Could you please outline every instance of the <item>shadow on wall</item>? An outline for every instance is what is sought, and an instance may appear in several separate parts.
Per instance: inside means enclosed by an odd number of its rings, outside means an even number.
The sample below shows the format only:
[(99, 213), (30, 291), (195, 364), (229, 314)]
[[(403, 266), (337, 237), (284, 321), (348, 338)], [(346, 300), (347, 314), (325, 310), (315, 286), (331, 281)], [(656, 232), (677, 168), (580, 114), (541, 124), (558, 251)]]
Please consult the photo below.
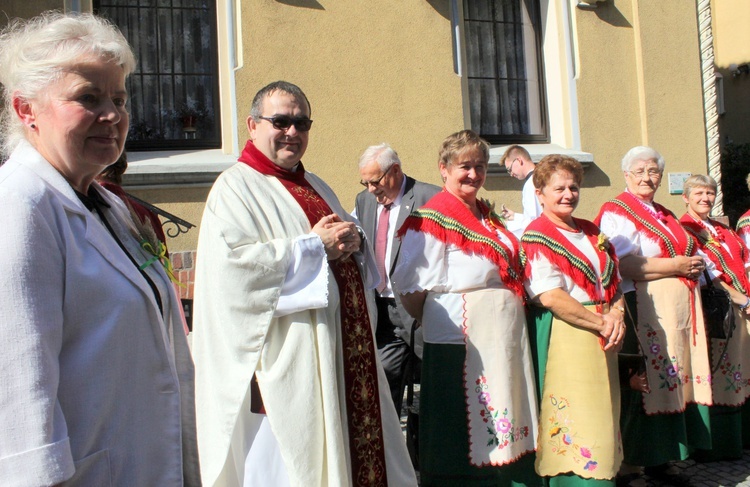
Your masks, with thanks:
[(447, 0), (427, 0), (431, 7), (444, 18), (450, 20), (451, 16), (450, 9), (450, 2)]
[(298, 7), (313, 9), (322, 10), (326, 10), (318, 1), (314, 0), (275, 0), (279, 3), (291, 6)]
[(735, 62), (724, 66), (715, 66), (715, 72), (720, 76), (716, 83), (717, 93), (717, 111), (719, 115), (718, 123), (719, 127), (720, 143), (723, 148), (733, 144), (737, 145), (750, 143), (750, 133), (747, 129), (747, 121), (750, 116), (750, 62), (739, 59)]
[(632, 26), (625, 17), (616, 7), (615, 0), (610, 0), (604, 3), (600, 3), (594, 11), (596, 15), (600, 20), (613, 26), (614, 27), (621, 27), (632, 28)]
[(723, 194), (723, 213), (729, 218), (730, 226), (734, 227), (737, 221), (750, 207), (750, 195), (746, 181), (746, 177), (750, 174), (750, 144), (730, 144), (723, 148), (721, 159), (721, 167), (722, 173), (721, 182)]

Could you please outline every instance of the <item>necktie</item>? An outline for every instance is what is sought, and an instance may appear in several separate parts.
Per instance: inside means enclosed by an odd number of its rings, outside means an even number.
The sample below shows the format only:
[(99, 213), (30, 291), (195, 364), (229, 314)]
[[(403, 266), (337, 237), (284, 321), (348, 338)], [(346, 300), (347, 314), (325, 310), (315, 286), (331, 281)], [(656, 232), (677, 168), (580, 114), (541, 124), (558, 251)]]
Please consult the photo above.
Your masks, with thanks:
[(386, 286), (388, 276), (385, 263), (385, 258), (386, 252), (390, 210), (392, 204), (384, 205), (379, 217), (376, 234), (375, 245), (375, 256), (378, 270), (381, 277), (381, 280), (377, 288), (378, 293), (382, 293)]

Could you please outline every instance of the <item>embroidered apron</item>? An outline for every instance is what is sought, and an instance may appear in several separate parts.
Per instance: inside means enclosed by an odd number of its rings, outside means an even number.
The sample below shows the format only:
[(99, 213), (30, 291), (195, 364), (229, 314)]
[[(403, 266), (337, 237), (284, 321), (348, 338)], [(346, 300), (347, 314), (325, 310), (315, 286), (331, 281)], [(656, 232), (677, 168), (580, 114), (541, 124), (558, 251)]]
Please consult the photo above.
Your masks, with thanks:
[(696, 330), (693, 335), (691, 316), (690, 290), (676, 278), (665, 278), (660, 280), (635, 282), (638, 311), (637, 333), (647, 359), (647, 372), (651, 393), (643, 395), (644, 411), (649, 415), (684, 411), (687, 402), (694, 402), (705, 405), (712, 405), (710, 370), (708, 359), (707, 340), (698, 290), (694, 289)]
[[(619, 426), (620, 400), (617, 355), (614, 351), (603, 352), (597, 333), (569, 324), (547, 312), (552, 321), (541, 399), (539, 446), (535, 466), (540, 476), (554, 476), (571, 471), (582, 478), (610, 479), (615, 477), (623, 458), (621, 438)], [(596, 313), (595, 305), (587, 305), (587, 309)]]
[(538, 424), (534, 375), (524, 309), (522, 300), (509, 289), (486, 289), (463, 294), (465, 309), (463, 328), (467, 351), (464, 369), (464, 375), (470, 448), (470, 462), (476, 466), (491, 465), (498, 466), (512, 462), (525, 453), (535, 449)]

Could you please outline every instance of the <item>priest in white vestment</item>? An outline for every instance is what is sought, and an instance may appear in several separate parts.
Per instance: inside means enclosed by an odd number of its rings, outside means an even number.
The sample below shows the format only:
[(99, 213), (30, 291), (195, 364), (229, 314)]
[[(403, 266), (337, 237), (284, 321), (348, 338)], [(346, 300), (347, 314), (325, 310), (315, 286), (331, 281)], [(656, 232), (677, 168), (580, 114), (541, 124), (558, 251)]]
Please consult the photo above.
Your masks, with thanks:
[(256, 94), (248, 121), (250, 138), (236, 165), (222, 173), (209, 194), (200, 230), (195, 287), (193, 349), (196, 372), (196, 403), (202, 482), (210, 486), (346, 486), (351, 485), (414, 486), (418, 485), (390, 398), (385, 376), (375, 351), (372, 325), (376, 322), (370, 291), (379, 281), (374, 260), (353, 219), (346, 214), (328, 185), (305, 169), (300, 161), (306, 149), (311, 126), (309, 101), (297, 86), (281, 81), (270, 84)]

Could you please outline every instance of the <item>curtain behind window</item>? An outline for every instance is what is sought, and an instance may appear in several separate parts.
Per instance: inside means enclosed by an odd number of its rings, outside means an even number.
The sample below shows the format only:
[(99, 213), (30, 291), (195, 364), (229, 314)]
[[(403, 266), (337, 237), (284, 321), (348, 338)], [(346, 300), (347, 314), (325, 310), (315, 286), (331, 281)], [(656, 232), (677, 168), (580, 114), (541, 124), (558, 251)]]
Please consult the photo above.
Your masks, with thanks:
[(128, 80), (130, 127), (127, 148), (139, 150), (220, 147), (218, 99), (218, 79), (215, 8), (215, 2), (207, 0), (100, 0), (95, 2), (95, 12), (113, 21), (121, 30), (134, 49), (138, 65)]
[(545, 140), (547, 136), (543, 98), (539, 27), (539, 16), (537, 0), (464, 0), (464, 31), (466, 50), (468, 87), (470, 100), (471, 127), (492, 142)]

